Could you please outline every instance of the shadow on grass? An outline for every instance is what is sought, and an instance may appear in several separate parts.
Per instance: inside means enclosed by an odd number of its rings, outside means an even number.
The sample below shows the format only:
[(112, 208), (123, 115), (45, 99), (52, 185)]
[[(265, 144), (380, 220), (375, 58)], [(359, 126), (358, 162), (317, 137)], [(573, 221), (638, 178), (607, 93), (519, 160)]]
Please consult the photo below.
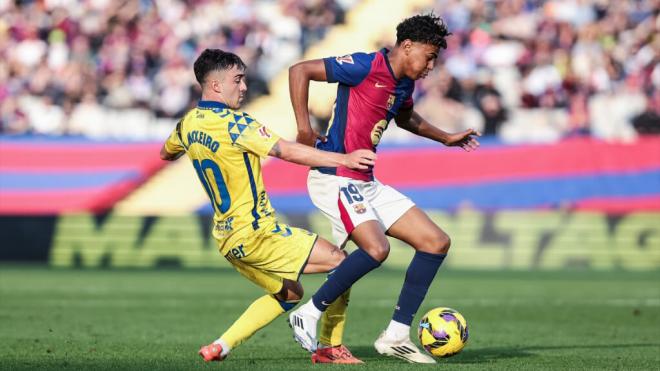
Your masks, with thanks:
[[(489, 362), (496, 359), (521, 358), (536, 356), (528, 351), (532, 350), (528, 348), (499, 347), (498, 348), (467, 349), (458, 355), (443, 360), (442, 363), (474, 363)], [(373, 347), (369, 346), (351, 346), (350, 349), (355, 356), (370, 364), (375, 363), (401, 363), (401, 360), (391, 357), (384, 357), (377, 353)]]
[[(659, 347), (660, 343), (638, 343), (634, 344), (613, 344), (591, 345), (562, 345), (506, 347), (479, 348), (473, 349), (469, 348), (455, 356), (444, 359), (442, 363), (455, 363), (459, 364), (482, 363), (491, 362), (495, 360), (534, 357), (538, 357), (535, 351), (582, 349), (627, 348), (650, 347)], [(352, 346), (351, 351), (355, 356), (371, 363), (375, 361), (378, 362), (402, 362), (392, 357), (381, 357), (372, 346)]]

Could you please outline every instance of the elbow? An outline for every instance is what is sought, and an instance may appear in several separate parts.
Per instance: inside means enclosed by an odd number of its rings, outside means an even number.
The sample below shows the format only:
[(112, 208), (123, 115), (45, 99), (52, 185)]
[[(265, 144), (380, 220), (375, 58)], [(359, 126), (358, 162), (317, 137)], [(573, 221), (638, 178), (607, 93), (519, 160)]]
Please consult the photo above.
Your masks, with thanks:
[(172, 161), (179, 157), (171, 154), (166, 151), (164, 147), (163, 147), (160, 152), (160, 159), (166, 161)]
[(307, 65), (303, 62), (299, 62), (288, 68), (289, 74), (289, 81), (311, 81), (311, 76), (310, 71)]
[(303, 71), (304, 66), (300, 63), (298, 63), (288, 68), (289, 76), (289, 80), (292, 81), (300, 79)]
[(299, 62), (295, 64), (291, 66), (290, 66), (288, 70), (290, 75), (294, 75), (300, 72), (303, 67), (303, 66), (302, 62)]

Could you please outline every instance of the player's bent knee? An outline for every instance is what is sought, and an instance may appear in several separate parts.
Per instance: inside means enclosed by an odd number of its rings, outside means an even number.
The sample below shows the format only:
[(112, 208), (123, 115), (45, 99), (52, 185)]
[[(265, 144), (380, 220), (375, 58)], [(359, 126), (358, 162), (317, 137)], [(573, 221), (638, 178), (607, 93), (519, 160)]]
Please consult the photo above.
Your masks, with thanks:
[(293, 291), (292, 289), (287, 296), (287, 301), (299, 301), (303, 298), (304, 294), (304, 290), (301, 284), (299, 283), (298, 283)]
[(279, 293), (275, 294), (274, 297), (279, 301), (297, 303), (303, 298), (304, 294), (304, 290), (300, 282), (293, 281), (285, 279), (282, 288)]
[(445, 233), (445, 242), (443, 250), (444, 248), (444, 253), (448, 253), (449, 249), (451, 246), (451, 238), (447, 235)]
[(449, 236), (445, 233), (439, 233), (432, 236), (425, 238), (419, 246), (415, 246), (417, 250), (433, 254), (447, 254), (451, 245), (451, 240)]
[(442, 234), (436, 238), (435, 247), (436, 245), (435, 251), (436, 249), (435, 253), (440, 254), (447, 254), (451, 245), (451, 240), (449, 236), (444, 233)]
[(382, 262), (386, 260), (388, 256), (390, 251), (390, 247), (389, 244), (385, 244), (387, 245), (382, 245), (374, 246), (367, 248), (364, 249), (371, 257), (380, 262)]

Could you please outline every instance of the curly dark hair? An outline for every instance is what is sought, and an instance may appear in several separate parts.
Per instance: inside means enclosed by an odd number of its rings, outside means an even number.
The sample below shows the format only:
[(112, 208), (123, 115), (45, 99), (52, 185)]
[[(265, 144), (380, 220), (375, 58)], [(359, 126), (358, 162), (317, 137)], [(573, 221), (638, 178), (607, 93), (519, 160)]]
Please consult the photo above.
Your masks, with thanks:
[(419, 42), (438, 46), (440, 48), (447, 49), (447, 43), (445, 38), (452, 34), (448, 30), (446, 25), (440, 17), (432, 13), (416, 15), (406, 19), (397, 25), (397, 39), (396, 44), (398, 45), (405, 40), (408, 39), (414, 42)]
[(236, 66), (242, 70), (246, 70), (246, 65), (236, 54), (218, 49), (205, 49), (194, 63), (194, 71), (196, 79), (201, 85), (203, 83), (208, 73), (215, 70), (228, 70)]

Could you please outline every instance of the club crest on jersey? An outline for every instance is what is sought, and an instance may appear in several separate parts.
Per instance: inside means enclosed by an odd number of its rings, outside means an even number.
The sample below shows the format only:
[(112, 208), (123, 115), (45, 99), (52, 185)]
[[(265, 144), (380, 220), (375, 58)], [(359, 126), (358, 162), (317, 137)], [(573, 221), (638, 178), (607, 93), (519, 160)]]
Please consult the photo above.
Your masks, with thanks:
[(270, 138), (271, 136), (271, 135), (268, 131), (265, 126), (262, 126), (258, 131), (260, 136), (264, 137), (265, 138)]
[(346, 55), (344, 56), (336, 57), (336, 61), (341, 65), (344, 63), (353, 64), (355, 64), (351, 55)]
[(376, 146), (378, 145), (382, 137), (383, 133), (387, 128), (389, 123), (385, 120), (381, 120), (375, 124), (371, 132), (371, 140), (373, 145)]
[(387, 110), (390, 110), (394, 104), (396, 99), (396, 97), (394, 95), (390, 94), (387, 103)]
[(366, 207), (361, 203), (353, 205), (353, 207), (356, 213), (361, 214), (365, 213), (366, 211)]

